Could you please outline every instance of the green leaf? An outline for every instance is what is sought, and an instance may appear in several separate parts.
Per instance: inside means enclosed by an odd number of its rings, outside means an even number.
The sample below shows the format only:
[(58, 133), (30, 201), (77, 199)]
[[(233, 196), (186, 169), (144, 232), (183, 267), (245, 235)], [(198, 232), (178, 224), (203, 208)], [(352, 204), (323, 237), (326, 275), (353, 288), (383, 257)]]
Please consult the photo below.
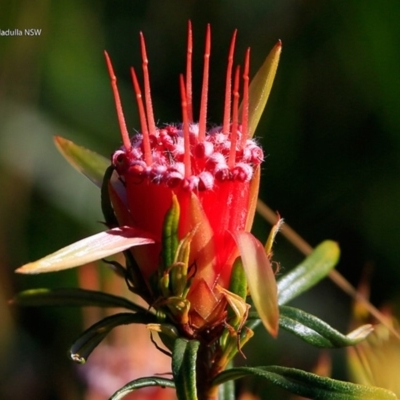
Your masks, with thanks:
[(111, 164), (110, 160), (92, 151), (77, 145), (73, 142), (59, 136), (55, 136), (54, 139), (56, 147), (71, 165), (91, 180), (96, 185), (100, 188), (102, 184), (104, 175), (106, 170)]
[(334, 348), (355, 345), (364, 339), (367, 335), (373, 331), (372, 325), (365, 325), (350, 333), (347, 336), (342, 334), (323, 321), (314, 316), (296, 308), (285, 306), (280, 306), (280, 318), (279, 323), (282, 328), (292, 333), (313, 346), (328, 348)]
[(283, 305), (312, 287), (322, 279), (327, 276), (330, 271), (337, 263), (339, 258), (340, 252), (339, 248), (336, 242), (327, 240), (318, 245), (310, 255), (305, 258), (305, 260), (291, 271), (278, 280), (278, 299), (279, 305)]
[[(263, 112), (270, 94), (276, 73), (278, 65), (282, 47), (281, 41), (279, 41), (270, 52), (266, 59), (252, 80), (249, 89), (249, 117), (248, 132), (249, 138), (253, 136)], [(242, 104), (239, 111), (239, 115), (241, 115)]]
[(75, 306), (82, 307), (86, 306), (109, 307), (125, 308), (133, 311), (142, 312), (147, 312), (146, 309), (122, 297), (117, 296), (99, 291), (95, 291), (76, 288), (60, 288), (56, 289), (41, 288), (37, 289), (31, 289), (18, 293), (10, 303), (20, 306)]
[(111, 255), (116, 254), (134, 246), (137, 246), (154, 243), (154, 240), (149, 237), (149, 235), (135, 228), (125, 226), (115, 228), (93, 235), (61, 249), (56, 252), (36, 261), (24, 265), (15, 271), (19, 273), (32, 274), (57, 271), (75, 267), (104, 258)]
[(297, 395), (316, 400), (393, 400), (397, 399), (395, 394), (385, 389), (369, 386), (360, 385), (319, 376), (308, 372), (296, 369), (277, 366), (266, 366), (264, 367), (243, 367), (233, 368), (222, 372), (215, 377), (212, 382), (213, 385), (218, 385), (228, 381), (250, 376), (258, 376), (267, 379), (268, 381)]
[(194, 340), (189, 340), (178, 338), (175, 342), (172, 359), (172, 367), (178, 400), (197, 400), (196, 375), (196, 366), (197, 354), (200, 343)]
[(170, 379), (162, 378), (156, 376), (154, 377), (146, 377), (137, 379), (130, 382), (121, 388), (111, 396), (109, 400), (119, 400), (135, 390), (148, 387), (152, 387), (156, 386), (164, 388), (175, 388), (174, 381)]
[(263, 245), (250, 233), (241, 231), (234, 234), (246, 275), (251, 297), (262, 321), (267, 330), (272, 336), (276, 336), (278, 332), (279, 313), (277, 297), (277, 287), (274, 273), (271, 266), (271, 262), (267, 256)]
[(111, 330), (118, 326), (135, 323), (149, 324), (157, 322), (156, 317), (149, 313), (119, 313), (106, 318), (93, 325), (80, 335), (80, 337), (75, 341), (70, 350), (70, 356), (72, 360), (82, 364), (84, 364), (89, 356), (95, 348), (107, 335)]

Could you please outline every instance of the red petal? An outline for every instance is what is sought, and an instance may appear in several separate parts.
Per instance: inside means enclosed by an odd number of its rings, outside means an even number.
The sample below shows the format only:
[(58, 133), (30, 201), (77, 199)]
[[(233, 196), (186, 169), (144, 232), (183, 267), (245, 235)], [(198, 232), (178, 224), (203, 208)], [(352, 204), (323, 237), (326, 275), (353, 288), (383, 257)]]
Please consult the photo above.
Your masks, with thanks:
[(177, 195), (180, 206), (181, 213), (179, 225), (179, 237), (181, 238), (198, 226), (198, 228), (191, 242), (190, 257), (189, 264), (195, 268), (195, 272), (194, 281), (202, 279), (212, 288), (216, 282), (215, 259), (215, 252), (213, 232), (197, 196), (194, 193), (181, 190)]

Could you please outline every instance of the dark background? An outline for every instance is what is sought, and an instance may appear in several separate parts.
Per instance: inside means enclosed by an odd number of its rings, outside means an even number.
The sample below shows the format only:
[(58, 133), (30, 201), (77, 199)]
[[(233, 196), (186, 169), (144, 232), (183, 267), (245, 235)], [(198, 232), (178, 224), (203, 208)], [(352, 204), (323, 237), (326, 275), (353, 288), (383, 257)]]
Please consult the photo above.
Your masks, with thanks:
[[(235, 61), (241, 64), (246, 46), (252, 47), (251, 72), (253, 76), (278, 38), (283, 42), (282, 58), (270, 100), (256, 133), (268, 156), (264, 165), (260, 197), (314, 246), (326, 238), (337, 240), (343, 250), (338, 270), (356, 286), (366, 265), (373, 268), (371, 300), (378, 306), (390, 302), (396, 307), (399, 286), (400, 198), (400, 95), (399, 82), (400, 60), (399, 1), (282, 0), (278, 1), (256, 0), (168, 0), (58, 1), (0, 0), (0, 29), (42, 28), (41, 36), (0, 37), (0, 360), (0, 392), (3, 399), (80, 399), (81, 384), (76, 383), (76, 370), (65, 357), (67, 347), (79, 332), (81, 320), (79, 311), (59, 309), (10, 309), (6, 302), (15, 292), (27, 288), (46, 286), (73, 286), (77, 284), (76, 271), (40, 276), (17, 276), (12, 272), (19, 266), (101, 229), (99, 193), (90, 183), (68, 166), (53, 146), (52, 135), (61, 135), (107, 156), (121, 144), (103, 52), (106, 48), (114, 62), (129, 129), (140, 127), (129, 76), (130, 65), (140, 69), (139, 30), (145, 34), (150, 62), (151, 82), (156, 119), (161, 123), (180, 121), (178, 74), (184, 71), (187, 21), (192, 20), (194, 32), (194, 70), (195, 108), (198, 103), (206, 23), (212, 23), (212, 34), (209, 121), (219, 123), (222, 118), (224, 74), (229, 42), (234, 29), (239, 28)], [(247, 350), (248, 364), (281, 363), (292, 366), (313, 368), (318, 352), (285, 334), (277, 341), (265, 339), (260, 328), (257, 341)], [(330, 282), (325, 282), (294, 303), (325, 319), (340, 330), (347, 331), (350, 317), (350, 299)], [(282, 238), (278, 238), (275, 255), (283, 271), (290, 269), (303, 257)], [(345, 378), (344, 352), (332, 351), (335, 377)], [(270, 226), (258, 218), (254, 232), (264, 241)], [(259, 383), (247, 382), (251, 389), (259, 389)]]

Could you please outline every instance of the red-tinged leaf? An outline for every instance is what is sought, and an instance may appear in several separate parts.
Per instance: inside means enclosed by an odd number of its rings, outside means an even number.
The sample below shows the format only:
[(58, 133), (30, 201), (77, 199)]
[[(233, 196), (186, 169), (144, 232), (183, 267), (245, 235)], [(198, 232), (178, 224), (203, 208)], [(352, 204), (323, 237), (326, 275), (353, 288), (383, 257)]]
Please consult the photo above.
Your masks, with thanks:
[(272, 336), (276, 337), (278, 332), (279, 315), (277, 291), (277, 287), (274, 273), (272, 269), (271, 262), (267, 256), (263, 245), (251, 234), (247, 232), (236, 232), (234, 235), (239, 249), (247, 279), (250, 292), (254, 305), (257, 310), (259, 315), (267, 330)]
[(80, 172), (90, 179), (93, 183), (99, 187), (101, 187), (105, 171), (110, 164), (110, 160), (92, 151), (77, 145), (73, 142), (59, 136), (55, 136), (54, 141), (57, 148), (70, 164)]
[(253, 177), (250, 183), (249, 196), (249, 200), (247, 217), (245, 227), (245, 231), (250, 231), (252, 227), (256, 210), (257, 203), (260, 184), (260, 167), (259, 165), (255, 167), (255, 169)]
[(81, 240), (34, 262), (29, 263), (17, 269), (17, 273), (32, 274), (57, 271), (75, 267), (124, 251), (131, 247), (154, 243), (154, 240), (147, 234), (135, 228), (125, 226), (112, 229), (102, 232)]

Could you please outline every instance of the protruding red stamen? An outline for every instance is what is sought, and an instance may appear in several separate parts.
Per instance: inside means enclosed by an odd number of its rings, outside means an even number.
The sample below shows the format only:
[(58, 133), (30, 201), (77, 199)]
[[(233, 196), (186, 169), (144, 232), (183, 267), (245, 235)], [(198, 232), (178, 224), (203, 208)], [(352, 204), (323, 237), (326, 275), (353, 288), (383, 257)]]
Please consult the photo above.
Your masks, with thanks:
[(130, 152), (132, 147), (129, 136), (128, 130), (127, 130), (124, 116), (123, 112), (120, 98), (117, 85), (117, 81), (112, 65), (111, 61), (107, 52), (104, 52), (111, 82), (112, 89), (114, 97), (118, 120), (120, 128), (123, 143), (126, 151)]
[(192, 33), (192, 29), (191, 22), (189, 19), (188, 24), (188, 33), (187, 54), (186, 77), (186, 87), (187, 107), (188, 117), (190, 122), (193, 122), (193, 116), (192, 93), (192, 56), (193, 50)]
[(146, 113), (144, 108), (141, 90), (138, 81), (134, 68), (131, 68), (131, 73), (138, 106), (140, 120), (142, 133), (143, 137), (143, 144), (144, 160), (148, 166), (152, 166), (152, 160), (151, 149), (147, 124)]
[(232, 37), (230, 47), (228, 58), (228, 62), (226, 78), (225, 95), (224, 107), (223, 128), (223, 133), (228, 133), (229, 129), (231, 113), (231, 93), (232, 75), (233, 61), (235, 45), (237, 30), (235, 30)]
[(234, 85), (233, 92), (233, 104), (232, 121), (232, 125), (230, 138), (231, 140), (231, 144), (228, 161), (228, 167), (231, 168), (235, 167), (236, 156), (237, 132), (238, 122), (239, 95), (239, 86), (240, 66), (237, 66), (235, 73)]
[(148, 61), (145, 43), (144, 37), (142, 32), (140, 32), (141, 49), (142, 55), (142, 63), (144, 82), (144, 93), (145, 97), (146, 111), (148, 123), (149, 133), (155, 135), (156, 129), (153, 110), (151, 96), (150, 81), (149, 76), (148, 65)]
[(243, 85), (243, 89), (242, 112), (241, 120), (242, 128), (242, 134), (240, 148), (243, 149), (245, 145), (246, 141), (248, 137), (248, 129), (249, 107), (249, 75), (250, 53), (250, 48), (248, 48), (246, 52), (244, 68), (243, 79), (244, 84)]
[(203, 81), (202, 85), (201, 104), (200, 108), (199, 125), (199, 131), (198, 138), (199, 142), (204, 141), (205, 137), (206, 129), (207, 107), (208, 97), (208, 91), (209, 69), (209, 64), (211, 45), (211, 36), (210, 23), (207, 26), (206, 40), (204, 58)]
[(188, 110), (187, 107), (187, 95), (185, 89), (185, 83), (183, 75), (181, 73), (180, 78), (180, 84), (181, 100), (182, 112), (183, 126), (184, 148), (184, 156), (185, 174), (185, 178), (189, 178), (191, 175), (190, 145), (189, 126)]

